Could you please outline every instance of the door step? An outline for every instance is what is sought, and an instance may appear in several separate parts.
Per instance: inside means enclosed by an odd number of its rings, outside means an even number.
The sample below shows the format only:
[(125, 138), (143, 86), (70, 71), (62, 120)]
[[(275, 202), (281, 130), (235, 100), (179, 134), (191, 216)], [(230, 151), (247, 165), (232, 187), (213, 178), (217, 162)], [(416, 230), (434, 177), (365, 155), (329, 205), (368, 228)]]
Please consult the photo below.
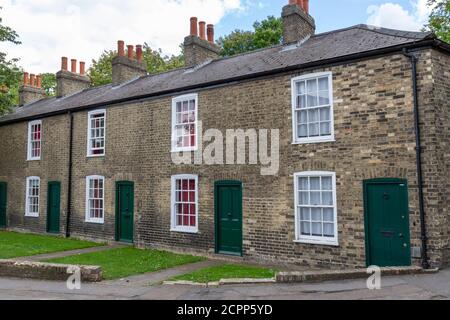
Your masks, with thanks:
[[(343, 280), (360, 279), (367, 278), (374, 273), (372, 272), (368, 273), (368, 269), (353, 269), (349, 270), (334, 270), (316, 271), (294, 272), (279, 272), (276, 276), (276, 281), (282, 283), (308, 283)], [(385, 267), (381, 269), (381, 276), (393, 276), (404, 275), (425, 274), (436, 273), (440, 270), (436, 269), (425, 270), (419, 267)]]

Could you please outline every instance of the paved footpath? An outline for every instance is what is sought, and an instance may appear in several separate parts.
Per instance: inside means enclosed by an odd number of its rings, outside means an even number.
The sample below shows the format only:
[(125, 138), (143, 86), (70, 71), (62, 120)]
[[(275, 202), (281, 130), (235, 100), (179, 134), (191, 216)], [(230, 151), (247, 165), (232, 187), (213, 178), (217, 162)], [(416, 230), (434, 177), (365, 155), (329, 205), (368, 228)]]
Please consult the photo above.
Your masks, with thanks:
[(425, 300), (450, 299), (450, 268), (437, 274), (406, 276), (384, 277), (382, 281), (382, 290), (367, 290), (365, 280), (353, 280), (326, 282), (319, 284), (289, 284), (224, 286), (216, 288), (207, 288), (183, 286), (172, 286), (156, 285), (150, 286), (149, 282), (156, 282), (160, 280), (154, 275), (152, 281), (147, 275), (134, 277), (120, 281), (109, 281), (96, 284), (82, 284), (81, 290), (68, 291), (64, 282), (38, 281), (0, 278), (0, 299), (84, 299), (88, 300), (101, 299), (180, 299), (190, 300), (195, 299), (220, 300), (256, 300), (260, 299), (271, 300), (283, 299), (292, 300), (319, 299), (330, 299), (334, 300), (349, 299), (418, 299)]

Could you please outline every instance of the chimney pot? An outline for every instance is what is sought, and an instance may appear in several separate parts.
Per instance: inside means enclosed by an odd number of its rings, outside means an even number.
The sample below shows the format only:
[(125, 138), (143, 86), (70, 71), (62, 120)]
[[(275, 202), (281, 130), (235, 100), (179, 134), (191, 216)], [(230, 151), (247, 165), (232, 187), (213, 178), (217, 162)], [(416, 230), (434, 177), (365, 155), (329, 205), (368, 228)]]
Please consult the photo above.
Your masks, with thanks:
[(206, 22), (202, 21), (200, 21), (199, 24), (200, 32), (199, 30), (200, 34), (200, 38), (206, 40), (206, 29), (205, 31)]
[(210, 43), (214, 43), (214, 25), (210, 24), (208, 24), (207, 27), (207, 36), (208, 40)]
[(198, 36), (198, 18), (196, 17), (192, 17), (190, 20), (190, 35), (193, 36)]
[(303, 0), (303, 8), (305, 12), (309, 14), (309, 0)]
[(142, 45), (136, 45), (136, 57), (139, 62), (141, 62), (143, 59), (143, 52)]
[(68, 58), (66, 57), (62, 57), (61, 71), (62, 70), (67, 71), (68, 69)]
[(120, 40), (118, 42), (118, 56), (124, 57), (125, 55), (125, 45), (124, 41)]
[(80, 64), (80, 73), (81, 75), (85, 75), (85, 62), (80, 61), (79, 66)]
[(29, 73), (25, 72), (24, 73), (24, 86), (28, 86), (29, 84)]
[(299, 1), (302, 1), (300, 0), (289, 0), (289, 5), (299, 4)]
[(36, 78), (36, 86), (37, 88), (41, 88), (41, 82), (42, 78), (41, 80), (41, 75), (38, 75)]
[(35, 87), (35, 82), (36, 78), (35, 74), (30, 74), (30, 86)]
[(77, 69), (77, 60), (75, 59), (71, 59), (71, 71), (72, 73), (76, 73)]
[(128, 52), (128, 57), (129, 59), (133, 59), (134, 55), (134, 47), (133, 45), (129, 45), (127, 46)]

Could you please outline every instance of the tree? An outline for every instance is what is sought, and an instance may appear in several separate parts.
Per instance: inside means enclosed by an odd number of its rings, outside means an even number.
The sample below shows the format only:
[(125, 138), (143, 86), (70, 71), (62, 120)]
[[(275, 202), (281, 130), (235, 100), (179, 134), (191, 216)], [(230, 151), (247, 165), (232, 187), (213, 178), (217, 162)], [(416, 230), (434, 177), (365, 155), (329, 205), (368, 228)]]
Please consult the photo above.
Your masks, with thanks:
[(429, 0), (428, 4), (433, 8), (430, 17), (428, 28), (435, 32), (438, 37), (445, 42), (450, 43), (450, 0)]
[(282, 41), (283, 31), (281, 18), (277, 18), (270, 16), (260, 22), (256, 21), (253, 25), (254, 30), (252, 31), (235, 30), (226, 36), (218, 39), (217, 43), (221, 48), (221, 56), (231, 56), (262, 48), (264, 48), (280, 44)]
[[(18, 92), (19, 82), (23, 72), (17, 66), (18, 59), (7, 60), (6, 53), (0, 51), (0, 114), (10, 111), (13, 106), (18, 104)], [(2, 25), (2, 19), (0, 16), (0, 42), (9, 42), (15, 44), (20, 44), (19, 37), (17, 33), (9, 27)]]
[(49, 97), (57, 95), (56, 94), (56, 75), (52, 73), (43, 73), (45, 74), (41, 74), (42, 78), (42, 87), (45, 91), (47, 96)]
[[(153, 50), (149, 45), (145, 43), (143, 49), (143, 58), (147, 65), (148, 72), (151, 74), (167, 71), (184, 66), (184, 60), (183, 55), (175, 56), (167, 56), (163, 55), (161, 49)], [(117, 55), (117, 51), (104, 51), (98, 60), (92, 60), (92, 65), (87, 74), (91, 77), (92, 86), (99, 86), (111, 83), (112, 81), (112, 60)]]

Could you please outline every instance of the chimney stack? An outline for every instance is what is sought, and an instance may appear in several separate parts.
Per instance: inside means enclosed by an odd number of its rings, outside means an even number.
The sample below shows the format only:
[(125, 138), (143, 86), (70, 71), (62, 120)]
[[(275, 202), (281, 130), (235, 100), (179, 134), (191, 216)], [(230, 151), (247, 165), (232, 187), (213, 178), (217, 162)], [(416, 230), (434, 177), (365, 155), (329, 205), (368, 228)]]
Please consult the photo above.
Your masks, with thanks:
[(118, 43), (118, 55), (113, 59), (112, 64), (112, 70), (113, 86), (116, 86), (139, 77), (142, 76), (147, 75), (147, 66), (143, 59), (143, 52), (142, 45), (136, 45), (136, 58), (134, 52), (134, 45), (127, 45), (127, 55), (125, 55), (125, 43), (121, 39)]
[(217, 59), (219, 57), (220, 49), (214, 42), (214, 27), (211, 23), (206, 26), (206, 22), (202, 21), (197, 24), (198, 19), (195, 17), (190, 18), (190, 35), (185, 38), (184, 43), (184, 47), (185, 63), (186, 67), (193, 67), (201, 64), (209, 60)]
[(61, 70), (56, 74), (57, 86), (56, 93), (58, 98), (64, 97), (81, 91), (90, 87), (90, 79), (85, 73), (85, 62), (80, 62), (80, 73), (77, 73), (77, 59), (71, 59), (71, 69), (72, 70), (68, 71), (68, 57), (62, 57), (61, 62)]
[(23, 85), (19, 87), (19, 106), (27, 105), (45, 98), (45, 91), (41, 87), (41, 75), (35, 76), (34, 74), (30, 74), (24, 71)]
[(305, 39), (315, 34), (315, 28), (316, 28), (314, 19), (309, 14), (309, 0), (289, 0), (289, 4), (284, 7), (282, 11), (283, 29), (283, 38), (285, 44), (303, 41)]

